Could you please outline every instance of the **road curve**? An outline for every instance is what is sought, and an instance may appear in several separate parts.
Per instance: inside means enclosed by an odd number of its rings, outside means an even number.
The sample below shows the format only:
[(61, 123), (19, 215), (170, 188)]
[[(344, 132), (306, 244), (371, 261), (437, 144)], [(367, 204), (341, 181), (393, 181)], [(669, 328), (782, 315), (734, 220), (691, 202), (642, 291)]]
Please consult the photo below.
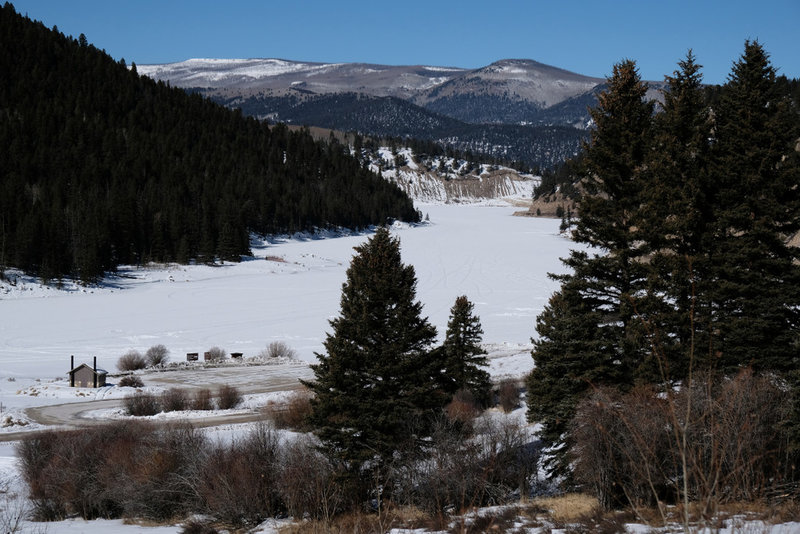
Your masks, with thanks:
[[(161, 372), (142, 375), (146, 385), (193, 390), (204, 388), (214, 391), (224, 384), (235, 385), (243, 395), (297, 390), (302, 387), (298, 379), (312, 379), (310, 368), (304, 365), (266, 365), (264, 366), (226, 366), (214, 368), (202, 368)], [(27, 408), (25, 412), (30, 419), (49, 428), (71, 429), (106, 424), (108, 420), (86, 417), (86, 412), (122, 407), (123, 399), (98, 400), (47, 405)], [(256, 411), (239, 414), (214, 415), (214, 411), (201, 418), (194, 418), (189, 421), (198, 428), (257, 421), (265, 418), (262, 413)], [(0, 441), (16, 441), (32, 434), (37, 431), (23, 431), (0, 434)]]

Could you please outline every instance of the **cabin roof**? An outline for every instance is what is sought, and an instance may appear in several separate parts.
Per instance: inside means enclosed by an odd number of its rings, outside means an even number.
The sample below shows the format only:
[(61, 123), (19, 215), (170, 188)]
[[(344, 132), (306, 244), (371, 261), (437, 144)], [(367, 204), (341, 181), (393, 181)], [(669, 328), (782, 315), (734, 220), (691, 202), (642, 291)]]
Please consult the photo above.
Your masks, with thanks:
[[(71, 370), (66, 374), (71, 375), (78, 371), (79, 369), (83, 368), (87, 368), (93, 372), (96, 370), (89, 365), (85, 363), (84, 363), (80, 365)], [(109, 373), (105, 370), (97, 367), (96, 372), (99, 375), (106, 375)]]

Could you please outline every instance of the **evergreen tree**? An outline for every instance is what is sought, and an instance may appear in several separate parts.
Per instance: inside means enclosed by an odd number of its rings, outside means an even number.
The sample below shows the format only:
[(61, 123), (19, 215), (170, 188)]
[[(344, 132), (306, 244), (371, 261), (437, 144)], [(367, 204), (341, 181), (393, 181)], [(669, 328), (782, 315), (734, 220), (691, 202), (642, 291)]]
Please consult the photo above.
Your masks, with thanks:
[(598, 252), (590, 254), (574, 252), (564, 263), (574, 271), (573, 279), (579, 292), (596, 300), (597, 310), (603, 312), (602, 327), (613, 331), (609, 338), (616, 340), (607, 350), (613, 351), (623, 371), (624, 380), (630, 384), (641, 361), (641, 326), (635, 316), (643, 312), (644, 303), (639, 301), (646, 279), (641, 259), (647, 252), (642, 246), (639, 230), (641, 193), (644, 183), (645, 162), (651, 146), (653, 103), (645, 99), (647, 85), (640, 78), (634, 61), (626, 60), (614, 66), (613, 74), (608, 80), (608, 89), (598, 95), (598, 106), (590, 111), (595, 124), (590, 143), (585, 148), (585, 175), (582, 181), (585, 191), (578, 204), (579, 216), (573, 235), (575, 241), (587, 244)]
[(362, 469), (368, 466), (377, 469), (394, 457), (395, 452), (408, 445), (415, 436), (409, 435), (410, 429), (421, 429), (420, 421), (426, 419), (439, 406), (433, 405), (437, 386), (435, 368), (430, 357), (430, 347), (436, 336), (436, 329), (421, 315), (422, 305), (415, 301), (416, 281), (414, 267), (401, 264), (399, 241), (385, 228), (379, 228), (373, 237), (355, 249), (357, 253), (352, 260), (342, 291), (340, 316), (330, 321), (332, 329), (324, 343), (326, 354), (316, 354), (319, 362), (312, 367), (315, 379), (305, 384), (315, 393), (309, 420), (328, 453), (344, 462), (354, 479), (362, 475)]
[(590, 111), (596, 126), (589, 145), (584, 148), (585, 192), (578, 204), (580, 215), (572, 238), (591, 247), (597, 252), (573, 251), (563, 263), (572, 269), (572, 273), (556, 277), (561, 283), (561, 289), (537, 322), (538, 339), (532, 353), (536, 366), (528, 381), (528, 416), (530, 421), (543, 423), (542, 439), (554, 454), (550, 462), (551, 474), (563, 474), (567, 464), (568, 425), (578, 400), (591, 385), (613, 384), (623, 388), (630, 386), (647, 353), (643, 349), (643, 329), (638, 317), (647, 305), (641, 297), (646, 287), (646, 272), (641, 258), (646, 253), (639, 234), (641, 193), (643, 188), (645, 164), (651, 144), (653, 104), (645, 100), (647, 85), (641, 81), (634, 62), (627, 60), (615, 66), (606, 91), (599, 95), (597, 108)]
[(613, 384), (621, 382), (621, 370), (611, 348), (617, 341), (610, 336), (611, 330), (599, 327), (603, 317), (597, 306), (598, 302), (583, 296), (572, 278), (562, 284), (561, 290), (553, 295), (542, 313), (537, 319), (536, 329), (539, 337), (533, 340), (535, 366), (526, 379), (528, 412), (528, 421), (541, 424), (539, 435), (548, 450), (545, 466), (550, 476), (566, 476), (569, 472), (568, 450), (571, 442), (568, 431), (578, 402), (594, 384)]
[(685, 59), (679, 62), (679, 69), (666, 78), (666, 87), (663, 93), (663, 109), (655, 118), (654, 147), (650, 154), (647, 175), (643, 190), (640, 229), (650, 254), (648, 291), (653, 294), (655, 303), (647, 319), (658, 349), (646, 373), (649, 381), (681, 379), (687, 373), (691, 358), (706, 357), (710, 338), (708, 303), (701, 298), (700, 289), (708, 274), (710, 258), (707, 243), (714, 214), (711, 204), (712, 188), (708, 172), (713, 125), (710, 109), (706, 102), (700, 68), (690, 50)]
[(450, 396), (460, 389), (471, 391), (478, 404), (487, 405), (491, 391), (491, 381), (489, 373), (483, 368), (489, 365), (484, 351), (480, 346), (483, 332), (479, 318), (473, 314), (474, 304), (465, 296), (458, 296), (451, 310), (445, 338), (442, 348), (443, 362), (443, 371), (442, 378), (444, 389)]
[(715, 217), (713, 231), (706, 244), (712, 256), (712, 274), (708, 285), (702, 290), (714, 308), (713, 327), (718, 334), (712, 348), (722, 369), (729, 371), (743, 365), (752, 365), (758, 369), (785, 371), (797, 368), (797, 334), (800, 323), (800, 268), (797, 263), (799, 249), (787, 245), (787, 238), (800, 229), (800, 169), (796, 144), (800, 122), (797, 109), (776, 81), (776, 72), (762, 46), (757, 42), (747, 41), (742, 57), (735, 63), (726, 85), (722, 88), (713, 155), (714, 202)]

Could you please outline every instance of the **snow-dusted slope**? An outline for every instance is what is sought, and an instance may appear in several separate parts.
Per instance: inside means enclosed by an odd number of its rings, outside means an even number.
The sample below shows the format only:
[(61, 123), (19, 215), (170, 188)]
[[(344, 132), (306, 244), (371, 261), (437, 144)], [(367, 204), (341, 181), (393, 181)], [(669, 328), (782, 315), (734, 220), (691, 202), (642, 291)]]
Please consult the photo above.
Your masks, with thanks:
[(600, 79), (588, 77), (530, 60), (520, 59), (500, 60), (483, 68), (461, 73), (435, 88), (428, 89), (424, 94), (415, 99), (415, 103), (423, 105), (441, 98), (465, 95), (498, 96), (537, 104), (544, 109), (586, 92), (604, 81)]
[(398, 96), (422, 105), (440, 98), (466, 94), (510, 97), (547, 107), (588, 91), (602, 81), (530, 60), (503, 60), (478, 69), (431, 66), (396, 66), (355, 63), (322, 63), (300, 62), (277, 59), (192, 59), (182, 62), (157, 65), (138, 65), (138, 73), (182, 87), (196, 87), (254, 92), (267, 89), (279, 92), (299, 88), (319, 93), (357, 92), (375, 96)]
[(257, 90), (269, 89), (278, 90), (301, 88), (317, 93), (360, 92), (376, 96), (394, 96), (407, 97), (436, 86), (461, 73), (464, 69), (446, 67), (377, 65), (358, 63), (321, 63), (299, 62), (276, 59), (192, 59), (179, 63), (137, 66), (138, 72), (155, 79), (169, 81), (173, 85), (181, 87), (230, 88)]
[[(384, 178), (393, 182), (417, 202), (432, 203), (483, 203), (495, 201), (511, 201), (528, 202), (532, 197), (534, 187), (540, 183), (540, 177), (520, 172), (507, 167), (482, 164), (473, 164), (471, 168), (469, 162), (443, 156), (419, 158), (408, 148), (399, 149), (394, 152), (388, 147), (381, 147), (371, 161), (370, 168), (375, 172), (380, 172)], [(402, 164), (398, 166), (395, 162), (398, 156)]]

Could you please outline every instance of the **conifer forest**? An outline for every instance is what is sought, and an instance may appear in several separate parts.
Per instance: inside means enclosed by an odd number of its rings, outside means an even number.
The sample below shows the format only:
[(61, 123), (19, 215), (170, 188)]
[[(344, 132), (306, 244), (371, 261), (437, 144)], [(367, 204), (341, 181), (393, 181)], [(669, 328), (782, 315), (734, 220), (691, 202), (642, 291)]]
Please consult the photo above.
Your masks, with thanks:
[(2, 187), (0, 194), (0, 263), (51, 279), (72, 277), (91, 282), (121, 264), (142, 264), (150, 261), (235, 260), (249, 251), (249, 233), (289, 232), (334, 226), (361, 228), (395, 219), (409, 221), (419, 220), (410, 200), (393, 185), (364, 169), (344, 145), (314, 141), (308, 133), (262, 123), (185, 92), (137, 75), (135, 65), (117, 62), (82, 38), (74, 39), (22, 17), (8, 4), (0, 10), (0, 63), (0, 128)]

